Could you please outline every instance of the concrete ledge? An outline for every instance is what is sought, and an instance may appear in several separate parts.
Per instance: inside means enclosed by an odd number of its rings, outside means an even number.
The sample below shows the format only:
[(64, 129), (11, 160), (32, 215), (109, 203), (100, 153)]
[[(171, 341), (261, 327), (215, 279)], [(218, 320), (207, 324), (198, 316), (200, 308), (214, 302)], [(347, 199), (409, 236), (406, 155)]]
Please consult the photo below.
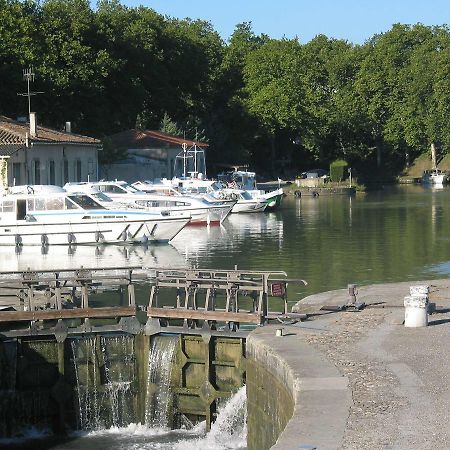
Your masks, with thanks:
[(276, 327), (268, 326), (256, 330), (249, 335), (246, 348), (247, 358), (261, 365), (282, 383), (291, 394), (294, 404), (293, 414), (277, 441), (272, 448), (278, 450), (290, 450), (309, 445), (325, 450), (337, 449), (341, 448), (345, 428), (352, 399), (348, 384), (348, 379), (342, 376), (333, 364), (331, 364), (323, 354), (305, 342), (302, 330), (294, 327), (285, 327), (285, 336), (275, 337)]

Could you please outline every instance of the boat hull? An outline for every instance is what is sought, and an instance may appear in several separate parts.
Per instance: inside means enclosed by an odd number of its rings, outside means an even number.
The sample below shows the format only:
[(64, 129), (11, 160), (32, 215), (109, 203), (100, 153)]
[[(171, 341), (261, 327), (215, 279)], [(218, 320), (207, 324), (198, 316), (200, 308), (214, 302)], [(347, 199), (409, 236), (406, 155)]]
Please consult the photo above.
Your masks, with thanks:
[(239, 200), (233, 207), (231, 212), (234, 213), (253, 213), (262, 212), (266, 209), (267, 205), (267, 202), (256, 201), (246, 200)]
[(189, 222), (189, 218), (170, 217), (162, 219), (152, 218), (113, 220), (108, 219), (96, 220), (77, 220), (73, 221), (44, 223), (39, 221), (34, 222), (18, 221), (8, 223), (4, 221), (0, 226), (0, 245), (4, 246), (39, 245), (62, 245), (112, 243), (135, 243), (168, 242), (174, 238)]

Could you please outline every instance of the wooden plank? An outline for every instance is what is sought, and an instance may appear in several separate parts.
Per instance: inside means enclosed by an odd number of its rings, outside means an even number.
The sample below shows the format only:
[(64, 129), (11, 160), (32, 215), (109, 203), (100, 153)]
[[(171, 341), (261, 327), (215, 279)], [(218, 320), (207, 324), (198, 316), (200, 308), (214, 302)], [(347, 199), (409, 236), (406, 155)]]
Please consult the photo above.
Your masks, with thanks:
[(257, 313), (250, 313), (228, 312), (212, 310), (204, 311), (206, 310), (198, 310), (179, 308), (171, 309), (151, 307), (147, 307), (147, 315), (150, 317), (177, 319), (187, 319), (210, 320), (225, 322), (243, 322), (260, 324), (262, 319), (261, 315)]
[(15, 311), (10, 311), (0, 312), (0, 322), (21, 321), (29, 321), (58, 319), (89, 318), (104, 318), (115, 317), (134, 316), (136, 313), (136, 307), (105, 307), (101, 308), (80, 308), (56, 310)]

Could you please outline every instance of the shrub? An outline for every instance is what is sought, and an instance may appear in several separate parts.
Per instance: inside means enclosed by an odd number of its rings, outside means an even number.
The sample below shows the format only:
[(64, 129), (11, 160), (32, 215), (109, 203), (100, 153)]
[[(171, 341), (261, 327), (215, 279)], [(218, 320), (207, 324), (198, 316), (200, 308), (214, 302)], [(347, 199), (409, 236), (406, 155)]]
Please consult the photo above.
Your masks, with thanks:
[(335, 182), (339, 182), (343, 181), (346, 176), (347, 172), (348, 163), (346, 161), (342, 160), (336, 160), (330, 164), (330, 177), (331, 181)]

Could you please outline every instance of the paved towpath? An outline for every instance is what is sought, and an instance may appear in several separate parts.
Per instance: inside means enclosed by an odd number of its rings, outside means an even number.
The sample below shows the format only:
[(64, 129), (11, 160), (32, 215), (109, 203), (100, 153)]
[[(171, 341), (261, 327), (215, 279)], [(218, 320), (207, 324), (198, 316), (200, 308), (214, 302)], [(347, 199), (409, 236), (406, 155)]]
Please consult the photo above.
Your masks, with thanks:
[[(290, 327), (301, 333), (303, 339), (333, 364), (343, 376), (347, 377), (352, 398), (342, 439), (336, 447), (346, 449), (450, 449), (450, 280), (433, 280), (359, 287), (358, 302), (364, 302), (371, 306), (359, 312), (330, 312)], [(404, 317), (403, 299), (409, 292), (409, 286), (418, 284), (431, 284), (430, 302), (436, 302), (437, 312), (429, 316), (429, 326), (422, 328), (406, 328), (401, 324)], [(292, 310), (302, 312), (318, 311), (322, 305), (336, 305), (346, 303), (348, 298), (347, 290), (340, 290), (310, 296), (298, 302)], [(326, 433), (326, 422), (321, 433)]]

